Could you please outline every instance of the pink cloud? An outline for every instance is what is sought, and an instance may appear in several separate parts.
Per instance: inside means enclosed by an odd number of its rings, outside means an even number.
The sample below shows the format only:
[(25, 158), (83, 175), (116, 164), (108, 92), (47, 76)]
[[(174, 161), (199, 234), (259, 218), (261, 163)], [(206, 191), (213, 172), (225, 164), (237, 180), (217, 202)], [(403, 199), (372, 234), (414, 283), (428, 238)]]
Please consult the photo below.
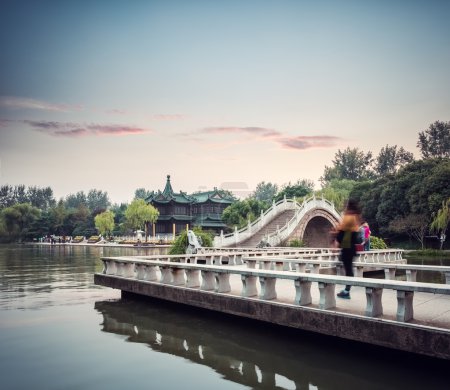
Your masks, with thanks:
[(51, 136), (75, 137), (88, 136), (108, 136), (106, 135), (120, 136), (142, 134), (150, 131), (149, 130), (133, 126), (117, 125), (87, 124), (80, 124), (69, 122), (41, 121), (24, 120), (23, 122), (27, 124), (35, 130), (39, 131)]
[(52, 103), (40, 100), (32, 99), (31, 98), (15, 97), (2, 96), (0, 99), (0, 106), (13, 109), (27, 109), (49, 111), (65, 112), (74, 111), (79, 111), (83, 109), (83, 106), (79, 105), (71, 105), (56, 103)]
[(326, 148), (333, 147), (339, 144), (339, 143), (343, 139), (338, 137), (332, 136), (293, 136), (291, 137), (282, 137), (276, 140), (283, 148), (300, 150), (316, 148)]
[(240, 134), (250, 136), (257, 139), (266, 140), (273, 142), (279, 145), (283, 148), (288, 149), (301, 150), (317, 148), (325, 148), (334, 147), (339, 144), (342, 140), (341, 138), (333, 136), (322, 135), (318, 136), (293, 136), (285, 134), (277, 130), (260, 127), (238, 127), (231, 126), (227, 127), (209, 127), (200, 130), (197, 134), (207, 134), (211, 135), (216, 134)]

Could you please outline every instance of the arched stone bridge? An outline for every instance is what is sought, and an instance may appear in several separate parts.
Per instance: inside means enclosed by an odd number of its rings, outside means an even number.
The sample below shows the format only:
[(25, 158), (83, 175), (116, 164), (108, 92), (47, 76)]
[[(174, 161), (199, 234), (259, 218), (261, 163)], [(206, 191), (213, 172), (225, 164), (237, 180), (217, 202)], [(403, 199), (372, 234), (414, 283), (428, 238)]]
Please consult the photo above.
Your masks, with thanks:
[(340, 219), (340, 215), (335, 209), (333, 204), (327, 200), (312, 197), (300, 204), (294, 200), (288, 199), (283, 199), (277, 203), (273, 203), (271, 208), (261, 215), (257, 220), (240, 230), (235, 230), (232, 234), (216, 236), (214, 242), (214, 247), (256, 247), (263, 239), (268, 242), (271, 246), (280, 246), (294, 239), (299, 239), (304, 241), (308, 247), (328, 247), (330, 243), (330, 230), (337, 225)]

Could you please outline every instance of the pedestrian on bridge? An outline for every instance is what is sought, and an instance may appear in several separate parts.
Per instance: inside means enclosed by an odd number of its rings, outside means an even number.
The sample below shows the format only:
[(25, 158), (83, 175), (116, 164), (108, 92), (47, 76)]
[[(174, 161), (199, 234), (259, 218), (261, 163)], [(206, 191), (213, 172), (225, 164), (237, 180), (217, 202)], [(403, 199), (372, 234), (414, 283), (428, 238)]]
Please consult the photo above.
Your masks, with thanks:
[[(336, 240), (337, 245), (341, 250), (340, 259), (343, 263), (346, 276), (354, 276), (353, 269), (353, 259), (356, 253), (356, 245), (362, 242), (359, 228), (361, 221), (361, 212), (358, 204), (354, 199), (349, 199), (341, 222), (337, 229)], [(338, 297), (346, 299), (350, 299), (350, 292), (351, 286), (347, 284), (343, 290), (337, 294)]]

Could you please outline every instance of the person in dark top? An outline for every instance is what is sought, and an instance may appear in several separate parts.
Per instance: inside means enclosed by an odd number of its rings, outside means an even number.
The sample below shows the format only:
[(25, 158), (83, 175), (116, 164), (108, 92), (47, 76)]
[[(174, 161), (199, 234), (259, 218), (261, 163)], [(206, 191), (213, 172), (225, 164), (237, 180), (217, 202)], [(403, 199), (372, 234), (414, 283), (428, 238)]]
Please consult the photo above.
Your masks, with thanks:
[[(353, 269), (353, 259), (356, 253), (356, 245), (362, 243), (359, 230), (361, 215), (357, 203), (353, 200), (349, 200), (342, 220), (337, 229), (336, 238), (335, 238), (338, 245), (341, 250), (340, 259), (343, 263), (346, 276), (354, 276)], [(350, 292), (351, 286), (346, 284), (345, 289), (336, 295), (341, 298), (350, 299)]]

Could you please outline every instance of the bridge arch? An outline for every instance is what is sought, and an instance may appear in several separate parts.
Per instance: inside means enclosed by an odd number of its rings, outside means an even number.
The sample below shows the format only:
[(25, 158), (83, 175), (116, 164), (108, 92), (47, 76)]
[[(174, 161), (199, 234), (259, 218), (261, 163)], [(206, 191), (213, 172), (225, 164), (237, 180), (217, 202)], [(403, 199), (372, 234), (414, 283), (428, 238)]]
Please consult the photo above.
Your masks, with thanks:
[(322, 208), (315, 208), (306, 213), (290, 237), (289, 236), (289, 241), (293, 239), (300, 239), (305, 243), (307, 247), (330, 247), (330, 231), (338, 225), (339, 221), (336, 214)]

